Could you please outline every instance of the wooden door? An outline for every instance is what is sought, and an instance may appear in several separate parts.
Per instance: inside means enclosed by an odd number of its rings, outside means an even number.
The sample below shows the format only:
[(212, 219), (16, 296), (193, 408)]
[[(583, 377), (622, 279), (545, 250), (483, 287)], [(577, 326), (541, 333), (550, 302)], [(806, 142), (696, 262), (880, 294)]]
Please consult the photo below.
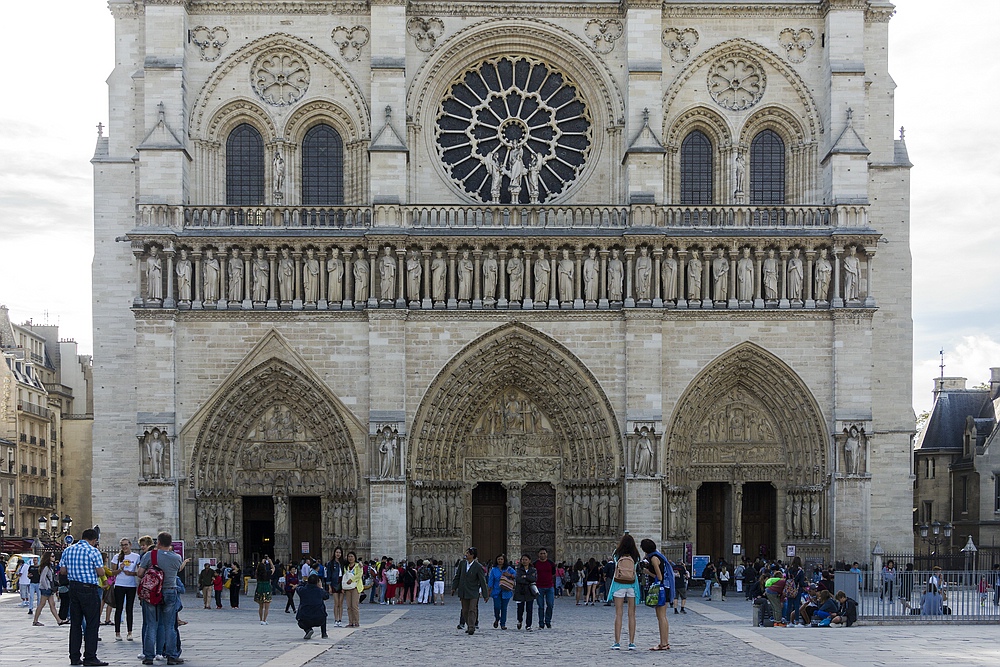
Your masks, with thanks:
[[(527, 483), (521, 493), (521, 547), (522, 553), (527, 553), (537, 558), (538, 549), (547, 548), (550, 560), (556, 560), (555, 545), (555, 489), (550, 483), (540, 483)], [(516, 558), (520, 555), (508, 555), (512, 558)]]
[(242, 554), (238, 558), (248, 572), (250, 567), (259, 562), (264, 555), (274, 557), (274, 505), (272, 497), (258, 496), (246, 496), (242, 498), (243, 534)]
[(728, 485), (716, 482), (702, 483), (697, 492), (697, 545), (696, 554), (710, 556), (713, 562), (719, 558), (727, 555), (725, 540), (726, 501)]
[[(292, 496), (290, 500), (291, 535), (291, 556), (297, 562), (304, 556), (322, 560), (322, 524), (321, 501), (319, 497), (300, 497)], [(308, 553), (303, 552), (304, 543), (308, 545)]]
[(769, 483), (752, 482), (743, 484), (742, 533), (747, 555), (752, 558), (761, 555), (768, 559), (777, 557), (776, 548), (776, 493), (774, 487)]
[(506, 545), (507, 510), (506, 506), (507, 498), (506, 490), (500, 483), (480, 483), (472, 491), (472, 542), (470, 546), (475, 546), (479, 554), (479, 559), (484, 565), (490, 563), (499, 553), (505, 553)]

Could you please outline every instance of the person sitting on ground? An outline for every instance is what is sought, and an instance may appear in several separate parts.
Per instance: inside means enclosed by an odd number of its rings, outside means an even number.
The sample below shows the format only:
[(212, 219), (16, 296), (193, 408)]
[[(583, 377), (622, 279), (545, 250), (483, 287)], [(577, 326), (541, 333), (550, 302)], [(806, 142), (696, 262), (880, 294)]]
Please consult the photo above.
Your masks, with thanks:
[(818, 598), (819, 590), (816, 584), (812, 584), (809, 588), (804, 602), (799, 609), (799, 613), (801, 617), (803, 625), (810, 625), (813, 613), (819, 608)]
[(933, 583), (928, 583), (926, 590), (922, 595), (920, 601), (921, 615), (943, 615), (943, 598), (937, 586)]
[(308, 576), (307, 583), (297, 586), (296, 590), (300, 599), (296, 617), (299, 627), (305, 631), (304, 640), (312, 639), (314, 632), (313, 628), (318, 626), (321, 630), (321, 638), (327, 638), (327, 612), (325, 603), (330, 597), (329, 593), (321, 586), (319, 574), (313, 572)]
[(831, 624), (832, 619), (839, 611), (839, 606), (827, 590), (820, 590), (818, 599), (819, 608), (813, 613), (811, 627), (827, 627)]
[(843, 624), (850, 628), (857, 620), (857, 611), (858, 607), (857, 602), (853, 599), (848, 597), (844, 591), (838, 591), (834, 597), (839, 606), (839, 611), (831, 620), (831, 624), (839, 625)]

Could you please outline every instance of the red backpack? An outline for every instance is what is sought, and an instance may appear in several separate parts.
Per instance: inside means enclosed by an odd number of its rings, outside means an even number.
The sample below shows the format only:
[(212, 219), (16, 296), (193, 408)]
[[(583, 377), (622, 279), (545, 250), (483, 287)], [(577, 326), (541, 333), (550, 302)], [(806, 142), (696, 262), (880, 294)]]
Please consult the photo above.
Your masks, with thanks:
[(140, 600), (152, 605), (158, 605), (162, 603), (163, 599), (163, 595), (162, 591), (164, 578), (164, 572), (157, 566), (157, 550), (154, 548), (151, 555), (151, 566), (144, 573), (141, 579), (137, 593)]

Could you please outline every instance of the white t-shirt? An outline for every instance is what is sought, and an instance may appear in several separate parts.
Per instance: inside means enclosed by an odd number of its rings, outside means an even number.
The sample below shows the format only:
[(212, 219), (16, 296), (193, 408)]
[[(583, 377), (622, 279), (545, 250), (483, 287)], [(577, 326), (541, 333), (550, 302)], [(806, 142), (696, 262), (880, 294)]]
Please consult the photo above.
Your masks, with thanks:
[(22, 565), (19, 570), (19, 585), (30, 585), (29, 571), (30, 566), (31, 568), (31, 563), (26, 560)]
[[(122, 571), (116, 576), (115, 583), (115, 587), (137, 587), (138, 581), (136, 575), (126, 575), (125, 571), (134, 572), (140, 560), (140, 554), (134, 551), (123, 556), (120, 568)], [(112, 558), (111, 565), (119, 565), (119, 554), (115, 554)]]

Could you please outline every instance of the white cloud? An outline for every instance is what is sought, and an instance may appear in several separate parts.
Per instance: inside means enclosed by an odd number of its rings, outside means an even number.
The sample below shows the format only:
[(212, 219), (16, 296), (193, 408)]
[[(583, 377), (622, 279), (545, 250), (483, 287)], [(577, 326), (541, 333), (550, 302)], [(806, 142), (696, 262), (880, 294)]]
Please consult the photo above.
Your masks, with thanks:
[[(964, 335), (952, 346), (943, 348), (945, 353), (945, 364), (944, 373), (945, 377), (964, 377), (968, 379), (967, 387), (971, 388), (990, 380), (990, 368), (1000, 367), (1000, 341), (986, 334)], [(930, 410), (933, 403), (933, 379), (941, 375), (940, 356), (918, 358), (914, 364), (914, 405), (917, 413)]]

